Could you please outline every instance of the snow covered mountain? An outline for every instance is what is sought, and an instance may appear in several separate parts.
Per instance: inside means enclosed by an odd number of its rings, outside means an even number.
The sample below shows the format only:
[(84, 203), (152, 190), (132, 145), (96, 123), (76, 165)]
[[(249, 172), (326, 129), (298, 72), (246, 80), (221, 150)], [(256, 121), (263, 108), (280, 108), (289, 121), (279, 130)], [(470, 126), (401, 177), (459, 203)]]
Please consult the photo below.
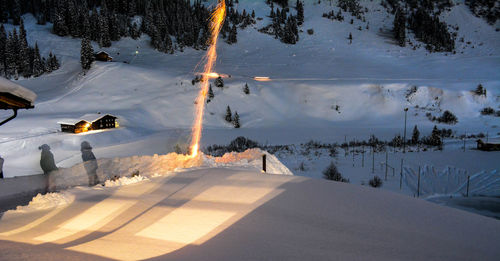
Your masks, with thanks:
[[(475, 16), (461, 0), (439, 17), (449, 25), (458, 26), (456, 46), (457, 53), (429, 53), (425, 48), (399, 47), (386, 33), (392, 29), (394, 16), (377, 1), (359, 1), (367, 10), (364, 22), (344, 12), (344, 22), (335, 21), (322, 17), (323, 13), (339, 9), (333, 1), (305, 1), (305, 23), (300, 27), (299, 40), (295, 45), (287, 45), (257, 30), (270, 23), (269, 13), (271, 9), (264, 1), (240, 1), (234, 6), (239, 10), (255, 10), (257, 24), (238, 30), (238, 42), (230, 45), (223, 41), (219, 43), (216, 71), (227, 75), (224, 88), (214, 88), (215, 98), (207, 105), (202, 142), (202, 146), (227, 142), (238, 136), (245, 136), (263, 143), (301, 143), (313, 138), (330, 142), (341, 142), (347, 134), (350, 138), (365, 139), (371, 134), (388, 139), (402, 131), (404, 115), (403, 108), (409, 107), (408, 127), (416, 125), (427, 135), (436, 123), (429, 121), (426, 113), (438, 116), (446, 109), (458, 116), (458, 124), (450, 126), (457, 134), (487, 132), (492, 136), (497, 135), (500, 118), (480, 115), (480, 110), (489, 106), (499, 111), (500, 79), (499, 45), (500, 33), (484, 20)], [(187, 48), (172, 55), (159, 52), (151, 48), (149, 36), (144, 35), (139, 39), (124, 38), (103, 49), (115, 58), (112, 62), (95, 62), (91, 70), (83, 75), (80, 65), (80, 38), (60, 37), (50, 32), (52, 24), (38, 25), (32, 14), (23, 15), (29, 43), (39, 42), (42, 55), (53, 52), (61, 62), (61, 68), (49, 74), (29, 79), (20, 78), (17, 83), (27, 87), (39, 95), (34, 110), (21, 112), (17, 119), (2, 127), (0, 133), (0, 155), (6, 159), (4, 169), (6, 177), (40, 173), (38, 146), (45, 143), (51, 145), (58, 166), (69, 167), (80, 162), (79, 144), (85, 139), (92, 144), (98, 157), (111, 157), (161, 154), (173, 151), (176, 144), (185, 144), (189, 142), (194, 103), (199, 87), (191, 84), (205, 51)], [(59, 132), (58, 120), (98, 112), (119, 116), (120, 129), (73, 135)], [(235, 129), (223, 120), (227, 105), (240, 115), (241, 129)], [(487, 90), (487, 97), (473, 95), (470, 91), (476, 88), (481, 83)], [(255, 76), (270, 76), (271, 82), (254, 81)], [(244, 83), (249, 84), (250, 94), (243, 94)], [(412, 86), (417, 86), (416, 92), (407, 95)], [(13, 30), (12, 24), (5, 24), (6, 30)], [(418, 44), (411, 32), (407, 37)], [(94, 42), (94, 50), (102, 50)], [(352, 43), (346, 38), (352, 33)]]

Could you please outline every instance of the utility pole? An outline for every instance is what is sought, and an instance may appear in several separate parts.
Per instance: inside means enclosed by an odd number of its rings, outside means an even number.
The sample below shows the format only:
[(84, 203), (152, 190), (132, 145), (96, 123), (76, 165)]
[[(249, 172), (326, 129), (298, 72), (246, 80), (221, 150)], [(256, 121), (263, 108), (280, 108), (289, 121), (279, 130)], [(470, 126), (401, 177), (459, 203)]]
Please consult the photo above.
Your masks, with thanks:
[(406, 134), (407, 130), (406, 132), (407, 115), (408, 108), (406, 108), (404, 109), (405, 115), (404, 130), (403, 148), (403, 153), (407, 152), (405, 151), (406, 141)]

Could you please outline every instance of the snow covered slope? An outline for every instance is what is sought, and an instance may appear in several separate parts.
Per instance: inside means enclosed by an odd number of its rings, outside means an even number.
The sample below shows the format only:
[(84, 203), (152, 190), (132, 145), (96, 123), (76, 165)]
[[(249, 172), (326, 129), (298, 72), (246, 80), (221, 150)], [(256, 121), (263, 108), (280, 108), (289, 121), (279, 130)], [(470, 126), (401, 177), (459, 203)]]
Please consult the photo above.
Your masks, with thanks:
[(256, 172), (214, 168), (180, 173), (165, 177), (158, 177), (123, 187), (77, 188), (70, 190), (71, 197), (53, 197), (58, 202), (63, 198), (72, 198), (74, 203), (41, 211), (27, 211), (7, 212), (0, 220), (0, 251), (4, 260), (56, 259), (103, 260), (111, 259), (126, 260), (150, 259), (157, 260), (496, 260), (499, 255), (500, 223), (496, 220), (391, 193), (353, 185), (285, 175), (267, 175)]
[[(369, 10), (366, 17), (371, 29), (358, 30), (359, 25), (366, 25), (356, 18), (351, 26), (348, 13), (343, 23), (322, 18), (322, 13), (335, 8), (329, 1), (306, 1), (304, 23), (298, 44), (286, 45), (256, 30), (268, 24), (270, 8), (262, 1), (241, 0), (238, 9), (256, 10), (257, 17), (263, 18), (253, 27), (238, 31), (238, 44), (230, 45), (220, 41), (216, 71), (232, 76), (225, 79), (226, 89), (214, 88), (215, 98), (208, 104), (202, 141), (202, 146), (227, 142), (238, 136), (246, 136), (263, 143), (301, 143), (312, 138), (330, 142), (343, 141), (345, 134), (362, 140), (374, 133), (384, 139), (402, 132), (404, 106), (409, 108), (409, 126), (417, 124), (426, 136), (434, 124), (424, 115), (429, 112), (437, 116), (443, 110), (450, 110), (458, 116), (459, 123), (451, 128), (459, 132), (489, 132), (492, 137), (499, 133), (500, 117), (480, 116), (479, 110), (488, 106), (498, 110), (500, 90), (500, 33), (481, 19), (473, 16), (464, 4), (458, 5), (441, 15), (444, 20), (460, 27), (458, 35), (472, 44), (458, 45), (459, 54), (427, 53), (423, 48), (414, 50), (409, 47), (400, 47), (379, 33), (391, 29), (393, 17), (376, 2), (362, 1)], [(41, 51), (44, 56), (51, 50), (61, 59), (62, 67), (56, 72), (36, 78), (20, 79), (18, 83), (29, 88), (39, 96), (34, 110), (20, 113), (19, 118), (0, 128), (0, 155), (5, 158), (4, 173), (8, 177), (40, 173), (38, 145), (46, 143), (51, 146), (58, 166), (69, 167), (81, 162), (79, 146), (83, 140), (90, 141), (98, 158), (109, 158), (172, 153), (176, 144), (189, 144), (194, 102), (199, 86), (190, 85), (204, 52), (190, 49), (171, 55), (151, 50), (148, 37), (144, 36), (136, 41), (126, 37), (105, 50), (113, 56), (115, 63), (96, 63), (85, 76), (79, 65), (80, 39), (62, 38), (50, 33), (50, 25), (40, 27), (31, 15), (24, 16), (30, 44), (40, 42)], [(75, 135), (60, 133), (57, 121), (97, 112), (110, 113), (119, 117), (120, 129)], [(222, 118), (228, 105), (240, 115), (241, 129), (235, 129)], [(489, 92), (487, 97), (475, 97), (469, 92), (481, 82)], [(253, 76), (267, 76), (274, 80), (268, 82), (255, 82)], [(406, 91), (415, 85), (419, 90), (407, 100)], [(245, 95), (242, 90), (245, 83), (250, 85), (250, 95)], [(352, 45), (346, 38), (350, 32), (354, 38)], [(305, 32), (310, 28), (315, 29), (312, 36)], [(6, 25), (6, 30), (12, 30), (13, 25)]]

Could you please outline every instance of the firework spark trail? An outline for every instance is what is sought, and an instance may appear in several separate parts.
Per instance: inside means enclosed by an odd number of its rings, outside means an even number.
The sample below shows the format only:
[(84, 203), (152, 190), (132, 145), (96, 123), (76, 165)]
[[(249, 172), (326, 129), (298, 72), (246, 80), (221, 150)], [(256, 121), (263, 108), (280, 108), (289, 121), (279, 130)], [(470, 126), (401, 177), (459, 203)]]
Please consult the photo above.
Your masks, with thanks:
[(210, 46), (204, 59), (206, 59), (206, 63), (204, 69), (204, 73), (202, 74), (201, 89), (196, 100), (195, 117), (192, 129), (191, 150), (190, 157), (197, 157), (199, 150), (199, 144), (201, 137), (202, 127), (205, 105), (206, 98), (209, 86), (209, 79), (213, 72), (212, 70), (217, 57), (216, 47), (219, 34), (226, 15), (226, 9), (225, 0), (220, 0), (211, 16), (211, 31)]

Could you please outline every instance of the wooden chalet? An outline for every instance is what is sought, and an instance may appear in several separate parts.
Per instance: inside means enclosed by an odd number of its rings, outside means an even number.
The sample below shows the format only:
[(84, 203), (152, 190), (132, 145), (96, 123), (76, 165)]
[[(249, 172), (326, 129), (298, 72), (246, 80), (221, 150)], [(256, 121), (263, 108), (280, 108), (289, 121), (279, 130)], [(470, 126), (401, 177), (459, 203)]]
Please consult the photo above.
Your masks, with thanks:
[(29, 90), (13, 82), (2, 77), (0, 77), (0, 109), (7, 110), (13, 110), (13, 115), (5, 120), (0, 122), (0, 126), (15, 118), (19, 109), (34, 109), (34, 102), (36, 98), (36, 94)]
[(98, 61), (109, 62), (113, 60), (113, 59), (107, 52), (103, 51), (100, 51), (94, 54), (96, 60)]
[(480, 139), (479, 139), (475, 142), (477, 142), (477, 148), (478, 150), (487, 151), (500, 151), (500, 144), (489, 143), (485, 143)]
[(87, 114), (78, 119), (72, 119), (59, 122), (61, 126), (61, 131), (71, 133), (81, 133), (90, 131), (95, 130), (118, 128), (118, 124), (116, 120), (118, 118), (109, 114)]

